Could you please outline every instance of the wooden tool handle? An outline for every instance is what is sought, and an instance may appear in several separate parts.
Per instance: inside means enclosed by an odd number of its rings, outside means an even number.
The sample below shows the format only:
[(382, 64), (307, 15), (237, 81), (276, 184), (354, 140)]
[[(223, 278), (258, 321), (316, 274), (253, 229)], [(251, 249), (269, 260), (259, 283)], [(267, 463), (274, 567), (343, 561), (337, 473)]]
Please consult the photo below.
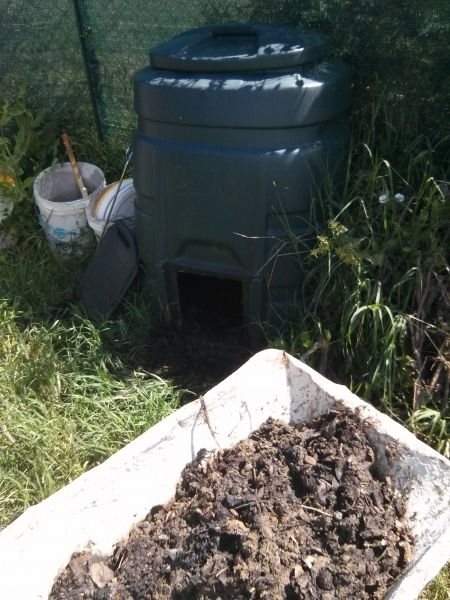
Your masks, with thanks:
[(70, 139), (67, 133), (63, 133), (61, 137), (69, 157), (69, 159), (73, 169), (77, 183), (83, 198), (85, 198), (89, 195), (87, 189), (84, 184), (81, 173), (75, 158), (71, 144)]

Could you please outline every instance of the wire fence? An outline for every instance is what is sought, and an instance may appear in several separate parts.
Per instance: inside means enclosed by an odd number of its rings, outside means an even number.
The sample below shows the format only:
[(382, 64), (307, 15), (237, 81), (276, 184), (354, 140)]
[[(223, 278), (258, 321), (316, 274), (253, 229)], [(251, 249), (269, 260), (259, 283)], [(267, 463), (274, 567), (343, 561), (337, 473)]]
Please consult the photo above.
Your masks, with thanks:
[(37, 108), (44, 108), (62, 123), (81, 128), (96, 128), (99, 135), (107, 139), (115, 137), (129, 139), (135, 123), (133, 104), (133, 74), (149, 63), (148, 52), (152, 46), (185, 30), (208, 23), (260, 21), (310, 28), (327, 33), (331, 37), (333, 54), (346, 60), (353, 69), (354, 107), (364, 102), (368, 89), (376, 85), (384, 88), (398, 115), (416, 115), (423, 131), (429, 134), (443, 136), (450, 134), (450, 2), (445, 0), (339, 0), (120, 0), (1, 0), (0, 42), (2, 65), (0, 76), (0, 98), (13, 99), (20, 81), (25, 84), (28, 101)]

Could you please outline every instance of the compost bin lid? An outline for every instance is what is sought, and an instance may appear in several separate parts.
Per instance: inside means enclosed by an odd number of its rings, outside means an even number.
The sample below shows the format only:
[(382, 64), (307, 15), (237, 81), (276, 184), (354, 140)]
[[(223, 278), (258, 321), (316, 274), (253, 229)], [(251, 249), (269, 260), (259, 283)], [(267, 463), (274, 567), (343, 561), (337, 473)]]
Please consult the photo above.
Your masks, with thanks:
[(185, 32), (151, 49), (150, 54), (151, 67), (158, 69), (198, 72), (213, 72), (267, 70), (293, 67), (321, 59), (329, 52), (329, 36), (315, 32), (298, 30), (288, 27), (265, 24), (235, 24), (209, 25)]
[(123, 220), (118, 220), (107, 229), (92, 259), (79, 283), (76, 292), (81, 304), (91, 318), (102, 318), (114, 312), (136, 276), (138, 271), (138, 257), (135, 239), (133, 234), (125, 224)]

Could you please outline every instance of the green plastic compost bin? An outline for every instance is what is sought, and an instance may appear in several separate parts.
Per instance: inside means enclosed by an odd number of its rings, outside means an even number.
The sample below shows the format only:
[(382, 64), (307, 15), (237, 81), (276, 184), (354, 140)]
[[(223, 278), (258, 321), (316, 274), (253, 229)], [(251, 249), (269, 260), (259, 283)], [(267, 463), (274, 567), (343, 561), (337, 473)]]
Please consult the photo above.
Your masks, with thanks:
[(134, 100), (139, 122), (134, 137), (134, 183), (137, 193), (135, 208), (137, 244), (150, 289), (168, 305), (187, 313), (189, 306), (206, 301), (207, 305), (218, 310), (230, 309), (243, 315), (244, 323), (276, 318), (296, 296), (304, 278), (299, 257), (292, 244), (293, 236), (306, 239), (314, 233), (315, 221), (311, 208), (329, 176), (341, 178), (349, 141), (349, 127), (345, 112), (350, 102), (349, 68), (342, 61), (326, 58), (330, 45), (327, 36), (319, 33), (263, 24), (228, 24), (202, 27), (182, 34), (150, 50), (150, 65), (137, 73), (134, 82)]

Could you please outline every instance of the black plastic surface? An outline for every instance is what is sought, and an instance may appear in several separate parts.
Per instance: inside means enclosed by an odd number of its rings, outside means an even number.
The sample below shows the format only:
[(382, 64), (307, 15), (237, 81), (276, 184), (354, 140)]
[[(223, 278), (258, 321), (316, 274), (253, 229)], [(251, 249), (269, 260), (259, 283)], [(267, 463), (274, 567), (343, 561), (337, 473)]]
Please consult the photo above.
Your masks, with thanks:
[[(233, 25), (198, 29), (182, 35), (151, 51), (152, 64), (135, 75), (135, 106), (139, 122), (134, 135), (133, 181), (137, 194), (135, 206), (136, 239), (148, 289), (164, 303), (173, 307), (183, 303), (183, 291), (179, 285), (185, 275), (189, 284), (198, 276), (223, 279), (239, 283), (242, 290), (242, 310), (248, 323), (275, 318), (297, 297), (302, 297), (306, 279), (295, 239), (309, 245), (321, 218), (317, 198), (326, 198), (331, 179), (337, 187), (343, 180), (349, 141), (349, 126), (345, 112), (350, 102), (350, 70), (342, 61), (323, 57), (323, 50), (304, 54), (305, 64), (292, 43), (266, 55), (299, 62), (283, 68), (241, 70), (244, 53), (261, 68), (259, 53), (262, 37), (247, 25), (237, 28)], [(266, 26), (280, 43), (305, 33), (296, 30)], [(176, 67), (178, 58), (193, 70)], [(158, 62), (164, 55), (170, 62)], [(202, 62), (204, 70), (194, 70)], [(234, 71), (223, 67), (233, 65)]]
[[(320, 62), (301, 66), (291, 72), (273, 71), (238, 73), (191, 73), (176, 71), (162, 71), (147, 66), (134, 76), (134, 105), (139, 118), (154, 122), (171, 123), (177, 126), (190, 125), (206, 127), (218, 127), (256, 129), (303, 127), (327, 121), (343, 113), (350, 105), (350, 70), (346, 64), (336, 59), (325, 59)], [(185, 127), (186, 134), (180, 132), (180, 136), (189, 135), (189, 128)]]
[(122, 221), (117, 221), (107, 230), (80, 282), (77, 291), (81, 304), (92, 319), (106, 316), (114, 312), (136, 276), (138, 269), (138, 257), (134, 235)]
[(262, 70), (289, 68), (321, 59), (329, 52), (329, 38), (324, 34), (267, 24), (235, 24), (209, 25), (186, 32), (156, 46), (150, 52), (150, 63), (154, 68), (172, 70), (214, 72)]

